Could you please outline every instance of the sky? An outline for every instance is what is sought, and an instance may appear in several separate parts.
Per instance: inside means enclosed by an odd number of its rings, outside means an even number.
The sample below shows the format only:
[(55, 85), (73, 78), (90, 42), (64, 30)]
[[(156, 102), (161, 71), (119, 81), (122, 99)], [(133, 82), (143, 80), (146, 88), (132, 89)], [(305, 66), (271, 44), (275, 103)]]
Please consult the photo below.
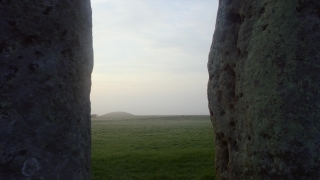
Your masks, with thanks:
[(91, 114), (101, 115), (115, 111), (124, 111), (136, 115), (209, 115), (207, 95), (207, 86), (208, 78), (207, 63), (214, 30), (218, 4), (218, 0), (91, 0), (92, 7), (93, 29), (94, 67), (92, 74), (91, 101)]

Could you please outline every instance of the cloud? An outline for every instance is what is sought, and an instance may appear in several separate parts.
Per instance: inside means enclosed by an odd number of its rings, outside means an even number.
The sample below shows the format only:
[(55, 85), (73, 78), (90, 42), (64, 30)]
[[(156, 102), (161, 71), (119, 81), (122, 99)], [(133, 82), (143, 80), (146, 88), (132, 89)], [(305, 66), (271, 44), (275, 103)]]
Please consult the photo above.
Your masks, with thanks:
[[(92, 0), (93, 18), (93, 37), (95, 62), (92, 77), (93, 82), (91, 95), (92, 109), (95, 113), (108, 113), (103, 108), (111, 109), (116, 107), (120, 110), (129, 109), (131, 113), (149, 114), (154, 113), (158, 114), (165, 113), (166, 109), (170, 113), (187, 112), (191, 113), (202, 112), (207, 112), (206, 86), (207, 80), (207, 58), (211, 43), (218, 0), (199, 0), (195, 1), (185, 0)], [(187, 106), (188, 102), (197, 106), (192, 109), (192, 104)], [(140, 109), (136, 107), (145, 107)]]

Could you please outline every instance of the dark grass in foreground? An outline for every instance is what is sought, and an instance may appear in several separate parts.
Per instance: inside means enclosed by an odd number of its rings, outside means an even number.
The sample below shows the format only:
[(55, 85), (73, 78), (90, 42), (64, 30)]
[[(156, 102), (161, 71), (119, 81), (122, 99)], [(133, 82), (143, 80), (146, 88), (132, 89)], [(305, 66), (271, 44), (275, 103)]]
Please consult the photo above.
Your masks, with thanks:
[(213, 132), (209, 116), (134, 116), (130, 117), (112, 117), (96, 118), (92, 120), (92, 162), (93, 180), (210, 180), (215, 179), (214, 170), (214, 155)]

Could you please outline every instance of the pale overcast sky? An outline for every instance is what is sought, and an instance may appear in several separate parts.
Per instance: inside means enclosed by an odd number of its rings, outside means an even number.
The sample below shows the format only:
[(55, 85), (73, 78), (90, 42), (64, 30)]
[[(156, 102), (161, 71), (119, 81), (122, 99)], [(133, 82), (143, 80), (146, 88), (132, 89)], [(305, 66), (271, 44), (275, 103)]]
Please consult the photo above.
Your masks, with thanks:
[(213, 35), (218, 5), (218, 0), (91, 0), (93, 15), (93, 32), (94, 66), (92, 77), (91, 102), (91, 113), (100, 115), (114, 111), (123, 111), (137, 115), (204, 115), (209, 114), (206, 89), (208, 79), (207, 64), (209, 51)]

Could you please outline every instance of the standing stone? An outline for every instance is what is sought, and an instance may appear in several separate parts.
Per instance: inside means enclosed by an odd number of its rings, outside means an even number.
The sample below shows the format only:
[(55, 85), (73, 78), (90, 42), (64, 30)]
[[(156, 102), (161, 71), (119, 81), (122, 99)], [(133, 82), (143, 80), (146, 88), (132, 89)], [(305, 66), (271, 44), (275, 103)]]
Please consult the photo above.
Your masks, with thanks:
[(218, 179), (251, 179), (255, 180), (264, 179), (268, 180), (293, 179), (320, 179), (320, 58), (320, 1), (316, 0), (221, 0), (219, 7), (215, 31), (209, 57), (208, 68), (209, 72), (208, 95), (210, 112), (215, 134), (216, 154), (216, 172)]
[(86, 180), (91, 179), (90, 170), (90, 102), (89, 97), (91, 85), (91, 74), (93, 63), (91, 9), (90, 0), (41, 0), (37, 1), (15, 0), (1, 0), (0, 5), (0, 117), (0, 180)]

